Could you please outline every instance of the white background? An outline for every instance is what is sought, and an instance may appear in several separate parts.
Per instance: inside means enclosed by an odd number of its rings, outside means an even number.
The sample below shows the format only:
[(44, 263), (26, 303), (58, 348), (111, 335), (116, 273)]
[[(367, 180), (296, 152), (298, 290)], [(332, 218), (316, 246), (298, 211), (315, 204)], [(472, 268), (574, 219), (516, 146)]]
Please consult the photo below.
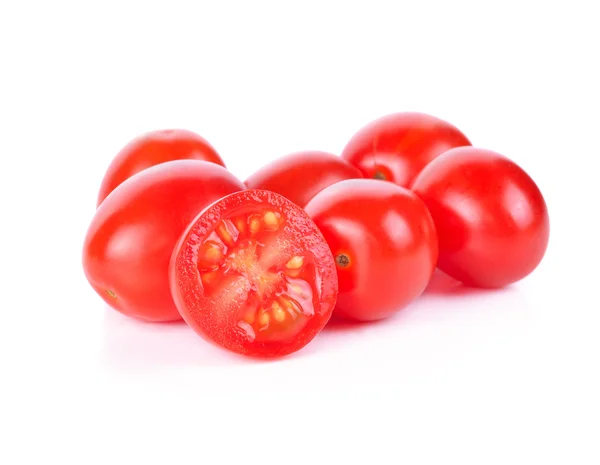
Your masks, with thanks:
[[(0, 5), (0, 233), (1, 307), (0, 463), (176, 463), (349, 463), (467, 464), (600, 463), (599, 393), (598, 202), (600, 35), (593, 1), (443, 2), (328, 2), (324, 1), (70, 2), (56, 1), (3, 1)], [(151, 129), (181, 127), (199, 132), (217, 148), (232, 171), (242, 179), (274, 157), (305, 148), (339, 153), (352, 134), (368, 121), (387, 113), (406, 110), (425, 111), (455, 123), (476, 145), (499, 151), (521, 164), (538, 183), (549, 205), (552, 232), (548, 252), (540, 267), (522, 282), (498, 292), (471, 291), (440, 280), (419, 300), (386, 322), (354, 328), (325, 329), (306, 349), (284, 360), (262, 363), (242, 359), (207, 344), (184, 325), (144, 325), (110, 311), (88, 285), (81, 269), (81, 248), (103, 173), (115, 153), (137, 134)]]

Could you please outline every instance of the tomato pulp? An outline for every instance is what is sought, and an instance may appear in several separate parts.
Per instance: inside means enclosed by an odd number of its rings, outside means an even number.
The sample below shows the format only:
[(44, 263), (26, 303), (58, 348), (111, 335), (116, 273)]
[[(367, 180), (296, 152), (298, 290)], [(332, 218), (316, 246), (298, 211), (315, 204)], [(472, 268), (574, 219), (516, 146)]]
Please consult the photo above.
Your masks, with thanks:
[(468, 285), (489, 288), (502, 287), (522, 279), (535, 269), (544, 256), (549, 238), (549, 218), (546, 204), (540, 190), (528, 174), (511, 160), (495, 152), (472, 147), (451, 149), (428, 165), (414, 181), (412, 189), (427, 205), (432, 215), (438, 232), (440, 246), (439, 269)]
[(192, 131), (180, 129), (158, 130), (146, 133), (136, 138), (130, 142), (118, 153), (109, 166), (102, 182), (97, 201), (97, 206), (120, 184), (127, 179), (137, 173), (152, 166), (165, 162), (182, 159), (190, 159), (201, 160), (215, 163), (224, 167), (224, 163), (220, 156), (207, 140)]
[(390, 181), (404, 187), (409, 187), (412, 181), (427, 164), (447, 150), (455, 147), (472, 145), (466, 136), (454, 126), (443, 120), (428, 114), (413, 112), (401, 112), (384, 116), (368, 124), (357, 132), (346, 145), (341, 156), (350, 163), (359, 168), (365, 177)]
[(377, 320), (387, 317), (404, 307), (424, 291), (436, 266), (438, 248), (435, 228), (431, 217), (424, 203), (411, 191), (388, 182), (366, 179), (343, 181), (324, 189), (309, 202), (305, 209), (324, 235), (335, 257), (339, 283), (339, 292), (334, 314), (359, 321)]
[(282, 195), (303, 208), (310, 199), (327, 186), (343, 180), (363, 177), (360, 171), (335, 154), (317, 151), (306, 151), (293, 153), (277, 159), (261, 168), (247, 179), (245, 183), (249, 189), (263, 189), (272, 191)]
[(223, 167), (209, 162), (193, 160), (179, 160), (160, 164), (135, 175), (118, 186), (99, 207), (88, 229), (83, 249), (83, 266), (87, 279), (99, 295), (113, 308), (126, 315), (149, 321), (168, 321), (181, 319), (171, 297), (168, 278), (168, 267), (173, 248), (182, 233), (195, 216), (210, 203), (228, 194), (245, 189), (244, 185)]
[(194, 220), (175, 247), (170, 267), (171, 292), (182, 317), (197, 333), (234, 352), (250, 356), (271, 357), (286, 355), (305, 347), (325, 325), (331, 316), (337, 294), (337, 280), (333, 257), (321, 233), (303, 210), (279, 194), (263, 190), (248, 190), (227, 196), (208, 207)]

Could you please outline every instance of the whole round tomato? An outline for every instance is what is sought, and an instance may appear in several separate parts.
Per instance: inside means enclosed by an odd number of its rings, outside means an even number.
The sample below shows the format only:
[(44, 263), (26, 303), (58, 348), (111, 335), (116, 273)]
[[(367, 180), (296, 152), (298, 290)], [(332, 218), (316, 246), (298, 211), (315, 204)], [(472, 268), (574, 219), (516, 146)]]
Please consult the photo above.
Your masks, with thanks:
[(524, 170), (507, 158), (492, 151), (471, 147), (451, 149), (428, 165), (414, 181), (412, 189), (427, 205), (433, 217), (439, 237), (440, 253), (438, 266), (444, 272), (468, 285), (489, 288), (502, 287), (522, 279), (535, 269), (544, 256), (549, 238), (549, 216), (543, 196), (535, 183)]
[(334, 314), (351, 319), (364, 321), (381, 319), (389, 316), (404, 307), (424, 291), (436, 266), (438, 248), (435, 228), (431, 217), (424, 203), (409, 190), (388, 182), (360, 179), (342, 181), (323, 190), (308, 203), (305, 210), (322, 232), (330, 247), (335, 258), (339, 284), (338, 298)]
[(83, 266), (87, 279), (95, 290), (110, 306), (126, 315), (149, 321), (167, 321), (181, 319), (171, 297), (168, 278), (168, 267), (173, 248), (182, 233), (195, 216), (209, 204), (226, 195), (244, 189), (244, 185), (223, 167), (213, 163), (195, 160), (179, 160), (160, 164), (135, 175), (117, 187), (98, 208), (86, 235), (83, 250)]
[(118, 153), (109, 166), (102, 182), (97, 201), (97, 206), (120, 184), (127, 179), (137, 173), (152, 166), (165, 162), (182, 159), (190, 159), (208, 161), (225, 167), (224, 162), (214, 148), (201, 136), (191, 131), (180, 129), (158, 130), (146, 133), (136, 138), (130, 142)]
[(264, 189), (279, 193), (303, 208), (313, 196), (328, 186), (345, 179), (362, 178), (360, 171), (336, 155), (318, 151), (306, 151), (293, 153), (275, 160), (257, 171), (246, 180), (245, 184), (250, 189)]
[(232, 194), (212, 204), (195, 219), (175, 247), (170, 267), (171, 290), (175, 302), (183, 318), (196, 332), (223, 347), (241, 354), (260, 357), (284, 356), (298, 350), (310, 342), (329, 320), (335, 303), (337, 292), (337, 280), (333, 256), (319, 230), (302, 209), (279, 194), (263, 190), (250, 190)]
[(404, 187), (409, 187), (412, 181), (427, 164), (447, 150), (455, 147), (472, 145), (467, 137), (454, 126), (443, 120), (427, 114), (414, 112), (401, 112), (384, 116), (370, 123), (358, 131), (349, 141), (342, 152), (342, 158), (360, 169), (364, 177), (390, 181)]

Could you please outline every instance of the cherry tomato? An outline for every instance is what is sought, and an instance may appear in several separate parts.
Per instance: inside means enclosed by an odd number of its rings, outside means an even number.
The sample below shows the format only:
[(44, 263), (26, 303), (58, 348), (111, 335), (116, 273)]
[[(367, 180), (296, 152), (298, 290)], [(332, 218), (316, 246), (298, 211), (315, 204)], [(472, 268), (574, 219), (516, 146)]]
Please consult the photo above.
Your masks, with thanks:
[(509, 159), (492, 151), (471, 147), (451, 149), (428, 165), (414, 181), (412, 189), (427, 204), (436, 225), (440, 243), (439, 269), (468, 285), (489, 288), (502, 287), (521, 279), (533, 271), (543, 258), (549, 239), (549, 220), (547, 208), (543, 197), (537, 186), (527, 173)]
[(329, 153), (316, 151), (307, 151), (294, 153), (280, 158), (265, 166), (249, 177), (245, 183), (249, 189), (264, 189), (279, 193), (303, 208), (309, 200), (326, 187), (342, 180), (363, 177), (358, 169), (346, 162), (338, 156)]
[(436, 266), (438, 248), (435, 228), (431, 217), (424, 203), (409, 190), (390, 183), (376, 180), (360, 179), (342, 181), (323, 190), (308, 203), (305, 210), (322, 232), (332, 251), (335, 258), (339, 284), (339, 294), (334, 314), (351, 319), (364, 321), (382, 319), (400, 310), (424, 291)]
[(183, 235), (174, 251), (170, 268), (171, 288), (174, 299), (184, 320), (199, 334), (221, 346), (237, 353), (259, 357), (271, 357), (287, 355), (300, 349), (310, 342), (329, 320), (336, 300), (337, 282), (333, 257), (321, 233), (302, 209), (280, 195), (265, 190), (249, 190), (230, 195), (214, 203), (198, 216)]
[(244, 185), (223, 167), (213, 163), (195, 160), (179, 160), (160, 164), (135, 175), (117, 187), (98, 208), (86, 235), (83, 251), (83, 267), (87, 278), (94, 289), (110, 306), (126, 315), (149, 321), (167, 321), (181, 319), (170, 295), (168, 276), (168, 267), (173, 248), (182, 233), (195, 216), (210, 203), (228, 194), (245, 189)]
[(118, 153), (111, 163), (103, 179), (97, 201), (97, 206), (120, 184), (133, 175), (147, 168), (164, 162), (182, 159), (192, 159), (212, 162), (225, 167), (224, 162), (214, 148), (201, 136), (189, 130), (175, 129), (173, 130), (158, 130), (146, 133), (133, 140)]
[(413, 112), (404, 112), (386, 115), (370, 123), (358, 131), (347, 144), (342, 153), (342, 158), (359, 168), (365, 177), (391, 181), (403, 187), (409, 187), (412, 181), (427, 164), (445, 151), (455, 147), (472, 145), (466, 136), (450, 123), (428, 114)]

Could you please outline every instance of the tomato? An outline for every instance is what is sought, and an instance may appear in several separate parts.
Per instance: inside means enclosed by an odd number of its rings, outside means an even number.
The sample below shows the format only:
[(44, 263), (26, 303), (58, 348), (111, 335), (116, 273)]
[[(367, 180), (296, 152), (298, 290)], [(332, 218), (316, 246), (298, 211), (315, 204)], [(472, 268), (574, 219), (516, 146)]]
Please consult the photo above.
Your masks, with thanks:
[(433, 217), (438, 232), (440, 248), (439, 269), (468, 285), (489, 288), (502, 287), (521, 279), (533, 271), (543, 258), (549, 239), (549, 218), (546, 204), (540, 190), (527, 173), (511, 160), (495, 152), (472, 147), (451, 149), (428, 165), (414, 181), (412, 189), (427, 205)]
[(245, 183), (249, 189), (264, 189), (279, 193), (298, 205), (302, 207), (315, 195), (326, 187), (342, 180), (363, 177), (358, 169), (346, 162), (338, 156), (329, 153), (316, 151), (306, 151), (293, 153), (275, 160), (269, 164), (263, 167), (247, 179)]
[(120, 184), (133, 175), (152, 166), (165, 162), (181, 159), (191, 159), (208, 161), (225, 167), (224, 162), (214, 148), (201, 136), (189, 130), (175, 129), (173, 130), (158, 130), (146, 133), (129, 142), (116, 156), (111, 163), (103, 179), (97, 201), (97, 206)]
[(214, 163), (195, 160), (179, 160), (160, 164), (135, 175), (117, 187), (98, 208), (86, 235), (83, 250), (83, 267), (87, 278), (94, 289), (110, 306), (126, 315), (149, 321), (168, 321), (181, 319), (171, 297), (168, 279), (168, 266), (175, 243), (193, 218), (210, 203), (228, 194), (245, 189), (244, 185), (224, 168)]
[(403, 187), (409, 187), (412, 181), (427, 164), (447, 150), (455, 147), (472, 145), (466, 136), (450, 123), (428, 114), (413, 112), (404, 112), (386, 115), (370, 123), (358, 131), (349, 141), (342, 152), (342, 158), (360, 169), (365, 177), (391, 181)]
[(360, 179), (342, 181), (323, 190), (308, 203), (305, 210), (322, 232), (330, 247), (335, 258), (339, 284), (339, 294), (334, 314), (345, 318), (363, 321), (383, 319), (403, 308), (424, 291), (435, 268), (438, 253), (436, 231), (431, 217), (424, 203), (408, 189), (378, 180)]
[(271, 357), (287, 355), (300, 349), (310, 342), (329, 320), (336, 300), (337, 282), (333, 257), (321, 233), (302, 209), (280, 195), (264, 190), (249, 190), (230, 195), (214, 203), (198, 216), (183, 235), (174, 251), (170, 268), (171, 288), (174, 300), (185, 321), (199, 334), (211, 341), (236, 353), (258, 357)]

